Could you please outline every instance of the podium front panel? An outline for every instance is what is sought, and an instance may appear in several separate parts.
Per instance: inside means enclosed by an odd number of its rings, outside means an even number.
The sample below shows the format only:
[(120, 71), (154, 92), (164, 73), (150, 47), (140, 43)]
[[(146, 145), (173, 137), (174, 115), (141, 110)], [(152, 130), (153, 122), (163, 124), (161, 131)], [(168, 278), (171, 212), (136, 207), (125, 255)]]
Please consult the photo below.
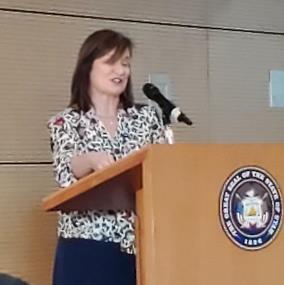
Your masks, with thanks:
[(139, 222), (139, 285), (155, 285), (159, 284), (168, 285), (183, 285), (187, 284), (202, 285), (214, 284), (247, 285), (281, 284), (284, 279), (281, 271), (284, 258), (284, 237), (281, 229), (273, 242), (268, 246), (262, 249), (251, 251), (236, 246), (227, 236), (222, 227), (219, 215), (219, 201), (222, 188), (226, 180), (236, 169), (247, 166), (256, 166), (267, 170), (277, 181), (281, 189), (284, 184), (283, 166), (284, 162), (284, 145), (278, 144), (210, 145), (180, 145), (174, 145), (152, 146), (143, 166), (143, 189), (137, 192), (137, 207)]

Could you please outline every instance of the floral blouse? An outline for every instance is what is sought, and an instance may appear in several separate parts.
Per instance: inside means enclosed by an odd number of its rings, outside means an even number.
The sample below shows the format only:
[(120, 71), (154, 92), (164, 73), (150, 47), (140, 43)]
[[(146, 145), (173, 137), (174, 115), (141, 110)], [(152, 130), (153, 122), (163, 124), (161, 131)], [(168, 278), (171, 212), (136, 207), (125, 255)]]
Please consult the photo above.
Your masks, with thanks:
[[(51, 141), (51, 148), (53, 155), (53, 165), (56, 182), (62, 187), (66, 187), (76, 181), (71, 169), (70, 163), (72, 156), (92, 151), (104, 151), (112, 155), (116, 161), (122, 158), (131, 152), (140, 148), (148, 144), (165, 143), (165, 135), (164, 128), (156, 112), (155, 108), (145, 105), (141, 106), (134, 106), (125, 110), (120, 108), (117, 115), (118, 125), (116, 135), (112, 138), (103, 124), (96, 115), (95, 110), (91, 109), (86, 112), (80, 112), (70, 108), (66, 109), (50, 119), (48, 125)], [(75, 238), (92, 239), (102, 241), (120, 243), (121, 250), (131, 254), (135, 253), (134, 212), (130, 212), (122, 209), (118, 211), (105, 211), (99, 210), (75, 211), (67, 213), (59, 212), (58, 235), (64, 238)]]

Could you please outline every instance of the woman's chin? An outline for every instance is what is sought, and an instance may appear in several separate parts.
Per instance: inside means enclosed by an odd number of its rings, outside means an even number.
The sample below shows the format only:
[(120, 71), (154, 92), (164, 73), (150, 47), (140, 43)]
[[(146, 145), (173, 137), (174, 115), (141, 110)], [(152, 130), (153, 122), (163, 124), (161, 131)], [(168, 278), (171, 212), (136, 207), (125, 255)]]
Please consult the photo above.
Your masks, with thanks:
[(115, 88), (117, 89), (109, 90), (108, 94), (111, 96), (116, 97), (120, 97), (120, 96), (124, 91), (126, 89), (119, 88)]

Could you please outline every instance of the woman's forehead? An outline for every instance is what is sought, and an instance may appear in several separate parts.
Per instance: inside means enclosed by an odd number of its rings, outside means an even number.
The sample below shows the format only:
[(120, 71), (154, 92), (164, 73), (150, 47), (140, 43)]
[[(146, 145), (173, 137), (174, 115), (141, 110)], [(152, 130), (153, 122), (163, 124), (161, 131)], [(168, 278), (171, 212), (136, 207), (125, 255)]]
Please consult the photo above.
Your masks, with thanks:
[(106, 54), (101, 57), (102, 60), (105, 60), (110, 62), (114, 62), (120, 59), (129, 59), (131, 58), (131, 54), (129, 49), (127, 47), (126, 49), (122, 51), (115, 48), (106, 53)]

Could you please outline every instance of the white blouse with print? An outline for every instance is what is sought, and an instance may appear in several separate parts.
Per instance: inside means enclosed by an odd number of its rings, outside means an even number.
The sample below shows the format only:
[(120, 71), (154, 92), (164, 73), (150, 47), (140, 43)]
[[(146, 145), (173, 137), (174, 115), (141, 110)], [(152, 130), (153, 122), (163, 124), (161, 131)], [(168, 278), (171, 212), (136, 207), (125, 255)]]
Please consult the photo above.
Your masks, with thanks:
[[(112, 155), (116, 161), (122, 158), (131, 152), (140, 148), (148, 144), (165, 143), (165, 137), (164, 128), (158, 116), (154, 107), (145, 105), (132, 107), (125, 110), (119, 109), (117, 116), (118, 124), (116, 135), (112, 138), (101, 121), (97, 117), (93, 108), (86, 112), (80, 112), (70, 108), (66, 109), (50, 119), (48, 125), (50, 133), (55, 178), (60, 187), (66, 187), (76, 181), (70, 166), (70, 160), (75, 155), (92, 151), (105, 151)], [(64, 238), (75, 238), (92, 239), (102, 241), (120, 243), (121, 250), (131, 254), (135, 252), (134, 213), (122, 209), (119, 211), (104, 211), (96, 210), (79, 212), (75, 211), (67, 213), (59, 212), (58, 235)]]

